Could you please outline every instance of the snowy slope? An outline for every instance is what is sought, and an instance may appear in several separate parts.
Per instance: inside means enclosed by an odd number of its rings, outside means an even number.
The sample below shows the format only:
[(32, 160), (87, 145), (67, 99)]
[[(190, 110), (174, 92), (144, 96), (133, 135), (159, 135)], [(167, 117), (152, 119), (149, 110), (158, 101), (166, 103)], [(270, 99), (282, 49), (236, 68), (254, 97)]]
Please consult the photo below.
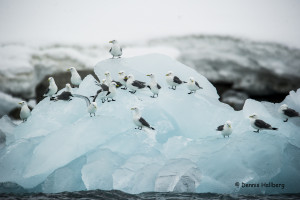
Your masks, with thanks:
[[(99, 107), (95, 117), (89, 117), (84, 100), (74, 99), (70, 102), (51, 102), (46, 98), (36, 106), (27, 122), (6, 133), (15, 136), (7, 138), (6, 147), (0, 150), (0, 182), (10, 181), (15, 182), (26, 188), (32, 188), (36, 191), (49, 192), (72, 191), (90, 189), (117, 189), (132, 193), (151, 191), (200, 192), (234, 193), (285, 193), (298, 192), (297, 186), (300, 176), (300, 167), (299, 156), (300, 150), (299, 119), (294, 119), (284, 124), (277, 114), (279, 104), (261, 103), (248, 99), (243, 110), (237, 112), (227, 105), (219, 102), (216, 90), (205, 77), (197, 73), (192, 69), (166, 56), (154, 54), (130, 58), (110, 59), (99, 62), (95, 67), (95, 72), (102, 80), (105, 71), (109, 70), (115, 79), (119, 70), (134, 74), (137, 80), (148, 81), (147, 73), (155, 73), (158, 81), (163, 87), (158, 99), (149, 98), (151, 94), (149, 90), (139, 91), (134, 95), (122, 90), (118, 90), (116, 101), (102, 104), (99, 98), (97, 102)], [(204, 89), (190, 96), (185, 85), (181, 86), (175, 91), (168, 89), (165, 79), (165, 73), (170, 70), (184, 80), (192, 75)], [(250, 126), (248, 116), (255, 111), (261, 118), (279, 129), (278, 131), (262, 131), (257, 135)], [(157, 130), (135, 130), (130, 109), (133, 105), (141, 108), (143, 117)], [(89, 96), (94, 94), (99, 87), (95, 85), (93, 76), (87, 76), (75, 93)], [(236, 188), (235, 182), (254, 183), (271, 182), (285, 184), (285, 188)], [(234, 130), (230, 138), (225, 139), (214, 129), (228, 120), (232, 120)], [(299, 111), (300, 90), (290, 93), (285, 102)]]

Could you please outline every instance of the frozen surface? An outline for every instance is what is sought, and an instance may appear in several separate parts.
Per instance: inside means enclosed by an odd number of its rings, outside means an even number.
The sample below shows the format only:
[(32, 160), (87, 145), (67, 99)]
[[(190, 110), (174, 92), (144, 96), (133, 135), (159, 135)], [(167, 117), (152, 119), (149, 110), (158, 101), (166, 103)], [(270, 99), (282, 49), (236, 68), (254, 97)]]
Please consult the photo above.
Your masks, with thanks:
[[(147, 89), (137, 92), (134, 96), (125, 90), (117, 90), (116, 102), (104, 103), (99, 99), (96, 117), (89, 117), (85, 103), (82, 99), (74, 99), (69, 102), (50, 102), (47, 97), (36, 106), (27, 122), (7, 129), (5, 133), (13, 136), (0, 151), (0, 182), (15, 182), (26, 188), (32, 188), (36, 191), (51, 192), (71, 191), (89, 189), (116, 189), (131, 193), (139, 193), (149, 191), (170, 192), (168, 191), (185, 192), (250, 193), (288, 193), (299, 192), (297, 185), (300, 179), (300, 148), (299, 119), (292, 119), (284, 124), (276, 112), (280, 104), (262, 103), (252, 100), (247, 100), (243, 110), (236, 113), (230, 106), (219, 102), (216, 90), (207, 79), (190, 68), (166, 56), (154, 54), (130, 58), (110, 59), (99, 62), (94, 68), (101, 81), (106, 70), (110, 71), (114, 79), (118, 78), (116, 73), (121, 70), (134, 74), (137, 80), (149, 81), (148, 73), (155, 73), (162, 90), (157, 99), (149, 98), (153, 94)], [(188, 91), (185, 85), (179, 86), (176, 91), (168, 89), (164, 76), (170, 69), (184, 81), (192, 75), (204, 89), (192, 95), (188, 95)], [(255, 111), (261, 118), (279, 129), (278, 131), (262, 131), (258, 134), (253, 132), (247, 117)], [(133, 105), (141, 108), (143, 117), (157, 130), (135, 130), (130, 109)], [(93, 76), (87, 76), (75, 93), (89, 96), (94, 94), (99, 88), (95, 85)], [(285, 184), (284, 189), (260, 187), (252, 188), (240, 188), (235, 186), (235, 182), (252, 183), (259, 183), (269, 182)], [(228, 120), (233, 121), (233, 134), (225, 139), (214, 129)], [(292, 93), (283, 101), (296, 110), (300, 111), (300, 89)]]

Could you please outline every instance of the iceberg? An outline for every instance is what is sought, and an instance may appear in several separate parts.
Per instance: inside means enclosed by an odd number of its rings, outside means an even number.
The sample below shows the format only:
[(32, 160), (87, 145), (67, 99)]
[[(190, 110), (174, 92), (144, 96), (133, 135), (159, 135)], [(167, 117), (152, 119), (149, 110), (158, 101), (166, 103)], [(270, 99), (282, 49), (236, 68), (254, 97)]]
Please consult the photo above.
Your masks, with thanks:
[[(192, 69), (166, 56), (158, 54), (151, 54), (130, 58), (110, 59), (99, 62), (95, 67), (95, 72), (101, 81), (106, 71), (110, 72), (116, 81), (118, 71), (124, 70), (126, 74), (133, 74), (137, 80), (149, 82), (148, 73), (154, 73), (162, 89), (158, 98), (149, 98), (153, 94), (147, 89), (132, 94), (125, 90), (118, 89), (115, 102), (103, 103), (97, 98), (98, 109), (95, 117), (90, 117), (83, 99), (75, 98), (69, 102), (53, 102), (46, 98), (35, 106), (31, 116), (26, 122), (16, 126), (11, 126), (1, 131), (8, 135), (4, 146), (0, 150), (0, 182), (14, 182), (27, 189), (39, 192), (56, 192), (101, 189), (108, 190), (115, 189), (131, 193), (138, 193), (151, 191), (164, 192), (196, 192), (274, 194), (299, 192), (298, 184), (300, 179), (300, 119), (291, 119), (285, 124), (277, 112), (280, 105), (266, 102), (258, 102), (248, 98), (242, 111), (235, 111), (228, 105), (220, 102), (215, 88), (206, 78)], [(171, 70), (184, 81), (191, 76), (204, 88), (189, 96), (186, 85), (178, 86), (176, 90), (169, 89), (164, 75)], [(248, 118), (254, 111), (260, 118), (278, 128), (278, 131), (264, 131), (254, 133)], [(156, 131), (146, 129), (140, 130), (135, 129), (130, 108), (137, 105), (141, 110), (143, 116)], [(87, 76), (74, 93), (89, 96), (94, 95), (99, 88), (92, 76)], [(300, 89), (289, 94), (283, 102), (300, 111)], [(228, 120), (232, 121), (233, 131), (229, 138), (225, 138), (215, 129)], [(285, 184), (284, 189), (276, 187), (267, 187), (270, 182), (277, 184)], [(259, 187), (242, 187), (246, 184), (250, 185), (259, 184)]]

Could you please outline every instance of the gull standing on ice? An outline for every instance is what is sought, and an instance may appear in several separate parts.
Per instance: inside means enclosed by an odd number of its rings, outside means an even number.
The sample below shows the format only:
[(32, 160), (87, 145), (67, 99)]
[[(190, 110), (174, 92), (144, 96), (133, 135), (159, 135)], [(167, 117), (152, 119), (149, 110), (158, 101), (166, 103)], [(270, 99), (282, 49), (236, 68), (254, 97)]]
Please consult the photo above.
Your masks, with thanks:
[[(94, 97), (93, 98), (94, 103), (97, 98), (100, 93), (101, 95), (101, 99), (103, 104), (106, 100), (107, 99), (108, 102), (115, 101), (117, 101), (113, 98), (116, 96), (116, 91), (117, 83), (113, 82), (112, 82), (109, 87), (105, 88), (107, 87), (102, 87), (102, 89), (98, 90), (96, 94), (96, 95), (90, 97)], [(109, 98), (112, 100), (108, 100)], [(103, 86), (105, 86), (104, 84)]]
[(196, 93), (197, 90), (202, 89), (204, 88), (200, 87), (200, 86), (197, 81), (195, 81), (193, 77), (190, 77), (189, 80), (188, 84), (187, 82), (187, 87), (190, 91), (188, 94)]
[(143, 127), (146, 127), (150, 129), (155, 130), (154, 128), (150, 126), (148, 122), (146, 121), (145, 120), (143, 117), (141, 117), (139, 109), (136, 107), (134, 107), (130, 109), (134, 111), (133, 117), (133, 121), (135, 124), (136, 125), (139, 127), (134, 129), (137, 129), (142, 130)]
[[(106, 95), (107, 99), (108, 103), (109, 102), (114, 101), (117, 101), (113, 98), (116, 96), (116, 87), (118, 86), (116, 82), (112, 82), (109, 87), (109, 90)], [(108, 100), (109, 98), (112, 100)]]
[(21, 106), (20, 117), (23, 121), (23, 122), (27, 121), (28, 118), (31, 114), (31, 112), (27, 105), (28, 104), (24, 101), (22, 101), (19, 103)]
[(161, 87), (156, 81), (155, 76), (152, 72), (151, 74), (146, 75), (149, 76), (151, 79), (151, 83), (148, 85), (147, 86), (151, 91), (153, 94), (154, 95), (150, 97), (155, 98), (155, 94), (158, 98), (159, 91), (161, 88)]
[(128, 79), (126, 85), (128, 86), (126, 87), (130, 89), (133, 90), (128, 92), (131, 92), (132, 94), (136, 93), (137, 90), (145, 88), (146, 86), (145, 82), (140, 81), (136, 80), (135, 80), (134, 76), (130, 74), (129, 76), (128, 74)]
[(73, 94), (74, 97), (77, 97), (85, 100), (85, 102), (86, 100), (87, 110), (90, 115), (91, 118), (93, 113), (94, 115), (94, 117), (97, 110), (97, 103), (93, 101), (92, 103), (89, 98), (85, 96), (77, 94)]
[(105, 74), (106, 80), (106, 84), (109, 86), (112, 82), (116, 82), (117, 83), (117, 87), (123, 86), (121, 85), (123, 84), (117, 81), (113, 80), (112, 81), (111, 75), (109, 71), (106, 71)]
[(102, 84), (98, 83), (97, 85), (101, 87), (101, 89), (97, 91), (96, 95), (90, 97), (94, 98), (93, 100), (94, 102), (99, 95), (100, 95), (100, 97), (102, 101), (102, 103), (106, 103), (105, 102), (107, 98), (106, 96), (109, 91), (109, 88), (107, 84), (106, 83), (106, 79), (103, 79), (102, 82)]
[(110, 50), (109, 51), (113, 57), (112, 58), (116, 57), (120, 58), (122, 54), (122, 49), (119, 44), (116, 40), (111, 40), (113, 41), (109, 41), (109, 43), (112, 43), (112, 46)]
[(73, 100), (70, 98), (73, 97), (72, 92), (72, 88), (70, 84), (68, 83), (67, 82), (65, 89), (65, 91), (64, 91), (60, 94), (55, 97), (50, 98), (50, 100), (56, 101), (60, 100), (69, 101)]
[(172, 71), (170, 71), (166, 74), (167, 78), (166, 76), (166, 82), (172, 87), (168, 87), (171, 89), (176, 90), (176, 86), (183, 84), (181, 83), (186, 83), (185, 81), (181, 81), (176, 75), (175, 77)]
[(50, 77), (48, 78), (49, 86), (45, 92), (43, 96), (49, 96), (50, 98), (55, 94), (57, 93), (58, 88), (53, 77)]
[(79, 86), (82, 81), (82, 80), (79, 74), (75, 68), (73, 67), (71, 67), (66, 70), (71, 72), (71, 84), (77, 87), (79, 87)]
[(226, 121), (224, 125), (221, 125), (215, 130), (220, 131), (221, 131), (222, 134), (225, 139), (225, 136), (228, 136), (232, 134), (232, 128), (231, 123), (232, 125), (231, 121)]
[(281, 105), (279, 109), (278, 110), (278, 111), (283, 118), (285, 118), (284, 122), (287, 122), (289, 118), (296, 117), (300, 117), (300, 114), (294, 110), (290, 108), (287, 108), (289, 107), (285, 104)]
[(126, 76), (124, 71), (121, 71), (118, 73), (119, 75), (118, 79), (119, 77), (119, 81), (124, 87), (120, 89), (126, 90), (127, 89), (126, 84), (128, 78), (126, 77), (128, 76)]
[(258, 116), (256, 114), (252, 114), (254, 115), (249, 116), (251, 125), (254, 129), (257, 129), (257, 131), (253, 131), (259, 133), (260, 130), (276, 130), (279, 128), (275, 128), (271, 126), (271, 125), (267, 123), (262, 120), (258, 119)]

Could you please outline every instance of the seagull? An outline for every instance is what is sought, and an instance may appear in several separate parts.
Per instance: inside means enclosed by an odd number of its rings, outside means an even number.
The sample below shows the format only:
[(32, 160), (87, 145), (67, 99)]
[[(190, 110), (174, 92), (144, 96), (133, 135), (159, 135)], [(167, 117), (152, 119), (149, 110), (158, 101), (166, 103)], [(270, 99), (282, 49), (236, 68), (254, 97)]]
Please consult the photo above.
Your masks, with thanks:
[(98, 83), (96, 84), (101, 87), (101, 89), (97, 91), (96, 95), (92, 96), (89, 97), (95, 98), (93, 100), (94, 102), (99, 95), (100, 95), (100, 97), (102, 101), (102, 103), (106, 103), (105, 102), (107, 98), (106, 96), (109, 91), (109, 87), (106, 83), (106, 79), (103, 79), (102, 82), (102, 84)]
[(116, 82), (117, 84), (117, 88), (123, 85), (121, 84), (123, 83), (117, 82), (119, 81), (112, 80), (110, 72), (106, 71), (105, 74), (106, 78), (106, 82), (108, 86), (113, 82)]
[[(97, 91), (96, 95), (92, 96), (90, 96), (94, 98), (93, 101), (95, 101), (97, 99), (98, 95), (101, 95), (101, 99), (103, 104), (106, 100), (107, 99), (108, 102), (115, 101), (117, 101), (113, 98), (116, 96), (116, 91), (117, 83), (113, 82), (112, 82), (108, 88), (107, 86), (102, 84), (104, 86), (99, 90)], [(109, 98), (112, 100), (108, 100)]]
[(133, 121), (135, 124), (136, 125), (139, 127), (134, 129), (137, 129), (142, 130), (143, 127), (146, 127), (150, 129), (155, 130), (154, 128), (150, 126), (148, 122), (146, 121), (145, 120), (143, 117), (141, 117), (139, 109), (137, 107), (133, 107), (130, 109), (134, 111), (133, 117)]
[(151, 91), (153, 94), (154, 95), (150, 97), (155, 98), (155, 94), (158, 98), (159, 89), (160, 91), (161, 87), (156, 81), (155, 76), (152, 72), (151, 74), (146, 75), (149, 76), (151, 79), (151, 83), (148, 85), (147, 86)]
[(176, 90), (176, 86), (183, 84), (181, 83), (186, 83), (185, 81), (181, 81), (176, 75), (175, 77), (172, 71), (170, 71), (165, 75), (167, 76), (166, 79), (167, 83), (172, 87), (168, 87), (171, 89)]
[(93, 113), (94, 117), (97, 110), (97, 103), (93, 101), (93, 102), (90, 101), (88, 97), (81, 95), (77, 94), (73, 94), (74, 97), (77, 97), (85, 100), (86, 102), (87, 108), (88, 106), (87, 110), (90, 115), (91, 118)]
[(257, 129), (257, 131), (253, 131), (259, 133), (259, 130), (276, 130), (279, 128), (275, 128), (271, 126), (271, 125), (267, 123), (262, 120), (258, 119), (258, 116), (256, 114), (252, 114), (254, 115), (249, 116), (251, 125), (254, 129)]
[(193, 77), (190, 77), (189, 80), (188, 84), (187, 82), (187, 87), (190, 91), (188, 94), (196, 93), (197, 90), (202, 89), (204, 88), (200, 87), (200, 86), (197, 81), (195, 81)]
[(215, 130), (220, 131), (221, 131), (224, 138), (226, 137), (224, 136), (228, 136), (228, 138), (230, 134), (231, 136), (232, 130), (231, 121), (226, 121), (224, 125), (221, 125)]
[(106, 84), (109, 86), (112, 81), (112, 79), (109, 71), (107, 71), (103, 74), (105, 75)]
[(137, 90), (145, 88), (146, 86), (145, 82), (140, 82), (142, 81), (135, 80), (134, 76), (130, 74), (130, 75), (127, 76), (128, 78), (126, 85), (128, 86), (126, 87), (130, 89), (133, 90), (128, 92), (131, 92), (132, 94), (136, 93)]
[(69, 101), (73, 100), (70, 98), (73, 97), (72, 92), (72, 88), (70, 84), (68, 83), (67, 82), (65, 89), (65, 91), (64, 91), (60, 94), (55, 97), (51, 97), (50, 100), (56, 101), (60, 100)]
[(300, 114), (294, 110), (290, 108), (287, 108), (289, 107), (285, 104), (284, 104), (282, 105), (281, 105), (279, 109), (278, 110), (278, 111), (283, 118), (287, 118), (283, 121), (286, 122), (287, 122), (289, 118), (296, 117), (300, 117)]
[(121, 71), (117, 74), (119, 74), (119, 81), (124, 87), (120, 89), (126, 90), (127, 89), (126, 84), (128, 78), (126, 77), (128, 76), (126, 76), (124, 71)]
[(48, 78), (49, 86), (45, 92), (43, 96), (49, 96), (50, 98), (55, 94), (57, 93), (58, 88), (53, 77), (50, 77)]
[(82, 80), (76, 69), (73, 67), (71, 67), (66, 70), (71, 72), (71, 84), (77, 87), (79, 87), (79, 86), (82, 81)]
[(23, 122), (27, 121), (27, 120), (31, 114), (31, 112), (27, 105), (28, 104), (24, 101), (22, 101), (18, 103), (21, 105), (20, 117), (23, 121)]
[[(106, 95), (107, 99), (108, 103), (109, 102), (114, 101), (117, 101), (113, 98), (116, 96), (116, 87), (118, 86), (116, 82), (112, 82), (109, 87), (109, 90)], [(112, 100), (108, 100), (109, 98)]]
[(116, 40), (111, 40), (113, 41), (109, 41), (109, 43), (112, 43), (112, 46), (110, 50), (109, 51), (113, 57), (112, 58), (116, 57), (120, 58), (122, 54), (122, 49), (119, 44)]

